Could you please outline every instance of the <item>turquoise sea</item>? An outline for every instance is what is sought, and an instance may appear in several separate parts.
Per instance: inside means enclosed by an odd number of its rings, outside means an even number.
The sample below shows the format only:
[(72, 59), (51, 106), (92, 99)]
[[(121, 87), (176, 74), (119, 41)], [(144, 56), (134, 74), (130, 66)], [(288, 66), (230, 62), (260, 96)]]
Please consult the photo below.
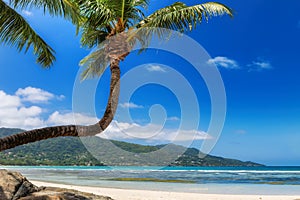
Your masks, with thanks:
[[(235, 194), (261, 194), (296, 195), (300, 195), (300, 167), (104, 167), (56, 166), (1, 166), (1, 168), (18, 171), (25, 175), (30, 180), (34, 180), (59, 183), (100, 187), (108, 187), (130, 189), (141, 189), (185, 192), (208, 193)], [(129, 178), (132, 180), (142, 178), (146, 178), (152, 180), (175, 180), (184, 182), (182, 183), (158, 182), (153, 181), (149, 182), (131, 181), (117, 181), (114, 179)]]

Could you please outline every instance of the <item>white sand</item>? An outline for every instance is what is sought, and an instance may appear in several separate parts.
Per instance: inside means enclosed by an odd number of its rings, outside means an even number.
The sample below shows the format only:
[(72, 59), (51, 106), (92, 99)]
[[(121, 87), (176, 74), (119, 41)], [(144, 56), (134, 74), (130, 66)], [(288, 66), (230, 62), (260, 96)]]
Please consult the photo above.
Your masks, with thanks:
[(44, 182), (36, 181), (30, 181), (34, 184), (38, 186), (55, 187), (73, 189), (80, 191), (91, 193), (99, 195), (109, 196), (116, 200), (176, 200), (300, 200), (300, 196), (288, 196), (266, 195), (232, 195), (210, 194), (188, 193), (157, 191), (140, 190), (122, 189), (106, 188), (83, 186), (79, 186), (60, 184)]

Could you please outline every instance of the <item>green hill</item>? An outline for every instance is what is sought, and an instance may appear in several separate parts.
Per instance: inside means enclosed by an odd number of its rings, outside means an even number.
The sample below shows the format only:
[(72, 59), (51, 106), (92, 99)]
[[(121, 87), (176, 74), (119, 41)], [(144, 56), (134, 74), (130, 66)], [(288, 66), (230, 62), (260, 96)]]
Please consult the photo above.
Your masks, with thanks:
[[(0, 165), (54, 165), (58, 166), (73, 165), (81, 165), (85, 166), (90, 165), (94, 166), (107, 165), (120, 165), (129, 166), (133, 165), (140, 166), (220, 166), (262, 166), (251, 162), (244, 162), (237, 160), (207, 155), (203, 158), (200, 158), (201, 153), (196, 148), (186, 148), (182, 146), (172, 144), (153, 146), (148, 146), (123, 142), (118, 141), (106, 140), (98, 137), (78, 138), (66, 137), (64, 138), (56, 138), (25, 145), (1, 152), (0, 153)], [(4, 137), (16, 133), (23, 131), (20, 129), (14, 129), (0, 128), (0, 137)]]

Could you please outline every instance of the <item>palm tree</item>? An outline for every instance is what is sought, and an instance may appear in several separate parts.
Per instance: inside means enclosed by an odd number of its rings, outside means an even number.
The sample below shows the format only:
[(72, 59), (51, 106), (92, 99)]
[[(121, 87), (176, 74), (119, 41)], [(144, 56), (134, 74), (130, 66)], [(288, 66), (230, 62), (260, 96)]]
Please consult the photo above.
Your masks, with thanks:
[[(5, 44), (9, 44), (16, 47), (19, 51), (25, 49), (26, 53), (30, 47), (33, 46), (33, 51), (37, 58), (37, 63), (46, 68), (51, 66), (55, 60), (54, 51), (32, 28), (22, 16), (14, 9), (7, 4), (4, 0), (0, 0), (0, 42)], [(71, 4), (69, 0), (62, 0), (64, 1), (56, 0), (49, 1), (43, 0), (34, 1), (18, 0), (10, 0), (10, 4), (14, 6), (14, 8), (19, 9), (23, 9), (29, 6), (33, 6), (38, 8), (43, 7), (45, 11), (49, 12), (50, 14), (58, 16), (64, 16), (65, 18), (70, 20), (74, 23), (78, 23), (79, 17), (77, 12), (78, 10), (75, 6), (75, 4)]]
[[(205, 19), (207, 20), (211, 17), (226, 14), (232, 17), (232, 10), (226, 6), (220, 3), (211, 2), (197, 5), (189, 6), (181, 2), (177, 2), (171, 5), (158, 10), (146, 17), (143, 11), (148, 5), (148, 0), (80, 0), (71, 2), (73, 8), (77, 8), (82, 20), (78, 23), (82, 32), (81, 44), (90, 48), (97, 46), (97, 50), (82, 60), (81, 62), (86, 68), (82, 75), (83, 79), (99, 75), (103, 72), (105, 68), (109, 65), (111, 74), (110, 93), (106, 109), (103, 116), (100, 121), (95, 124), (88, 126), (78, 126), (74, 125), (50, 127), (28, 131), (0, 139), (0, 151), (24, 144), (41, 140), (63, 136), (72, 136), (76, 137), (87, 136), (93, 136), (101, 132), (107, 128), (113, 119), (118, 103), (120, 83), (120, 61), (124, 60), (129, 53), (134, 43), (138, 41), (146, 48), (150, 40), (151, 36), (156, 34), (160, 37), (164, 30), (178, 30), (182, 32), (193, 30), (200, 23)], [(28, 0), (13, 0), (19, 3), (24, 7), (28, 5)], [(142, 32), (143, 37), (134, 37), (138, 35)], [(163, 28), (161, 32), (157, 28)]]

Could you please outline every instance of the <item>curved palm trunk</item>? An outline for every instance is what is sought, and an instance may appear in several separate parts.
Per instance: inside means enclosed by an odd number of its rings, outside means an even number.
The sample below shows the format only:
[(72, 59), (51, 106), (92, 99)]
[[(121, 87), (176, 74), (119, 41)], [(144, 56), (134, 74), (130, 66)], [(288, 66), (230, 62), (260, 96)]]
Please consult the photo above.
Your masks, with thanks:
[(110, 93), (108, 101), (105, 112), (101, 120), (97, 123), (93, 125), (87, 126), (79, 126), (73, 125), (50, 127), (42, 128), (24, 132), (10, 136), (2, 138), (0, 138), (0, 151), (1, 151), (25, 144), (47, 139), (52, 138), (67, 136), (79, 137), (88, 136), (93, 136), (101, 132), (106, 129), (113, 119), (115, 113), (117, 108), (120, 88), (120, 74), (119, 61), (120, 60), (116, 59), (111, 61), (110, 68), (111, 72)]
[(112, 63), (110, 65), (111, 75), (110, 94), (108, 102), (107, 107), (103, 116), (99, 123), (101, 129), (104, 130), (108, 127), (112, 120), (115, 114), (118, 104), (120, 89), (120, 71), (119, 64), (120, 60), (117, 59), (110, 62)]
[(2, 138), (0, 138), (0, 151), (1, 151), (25, 144), (47, 139), (59, 137), (71, 136), (75, 137), (94, 136), (104, 131), (109, 125), (113, 119), (117, 108), (120, 90), (120, 69), (119, 65), (121, 60), (123, 60), (129, 54), (130, 50), (130, 46), (126, 41), (128, 35), (124, 32), (113, 36), (113, 35), (107, 38), (109, 42), (106, 48), (107, 53), (110, 59), (110, 69), (111, 73), (110, 88), (110, 92), (107, 104), (106, 109), (102, 118), (99, 122), (93, 125), (87, 126), (81, 126), (73, 125), (50, 127), (42, 128), (24, 132), (10, 136)]

